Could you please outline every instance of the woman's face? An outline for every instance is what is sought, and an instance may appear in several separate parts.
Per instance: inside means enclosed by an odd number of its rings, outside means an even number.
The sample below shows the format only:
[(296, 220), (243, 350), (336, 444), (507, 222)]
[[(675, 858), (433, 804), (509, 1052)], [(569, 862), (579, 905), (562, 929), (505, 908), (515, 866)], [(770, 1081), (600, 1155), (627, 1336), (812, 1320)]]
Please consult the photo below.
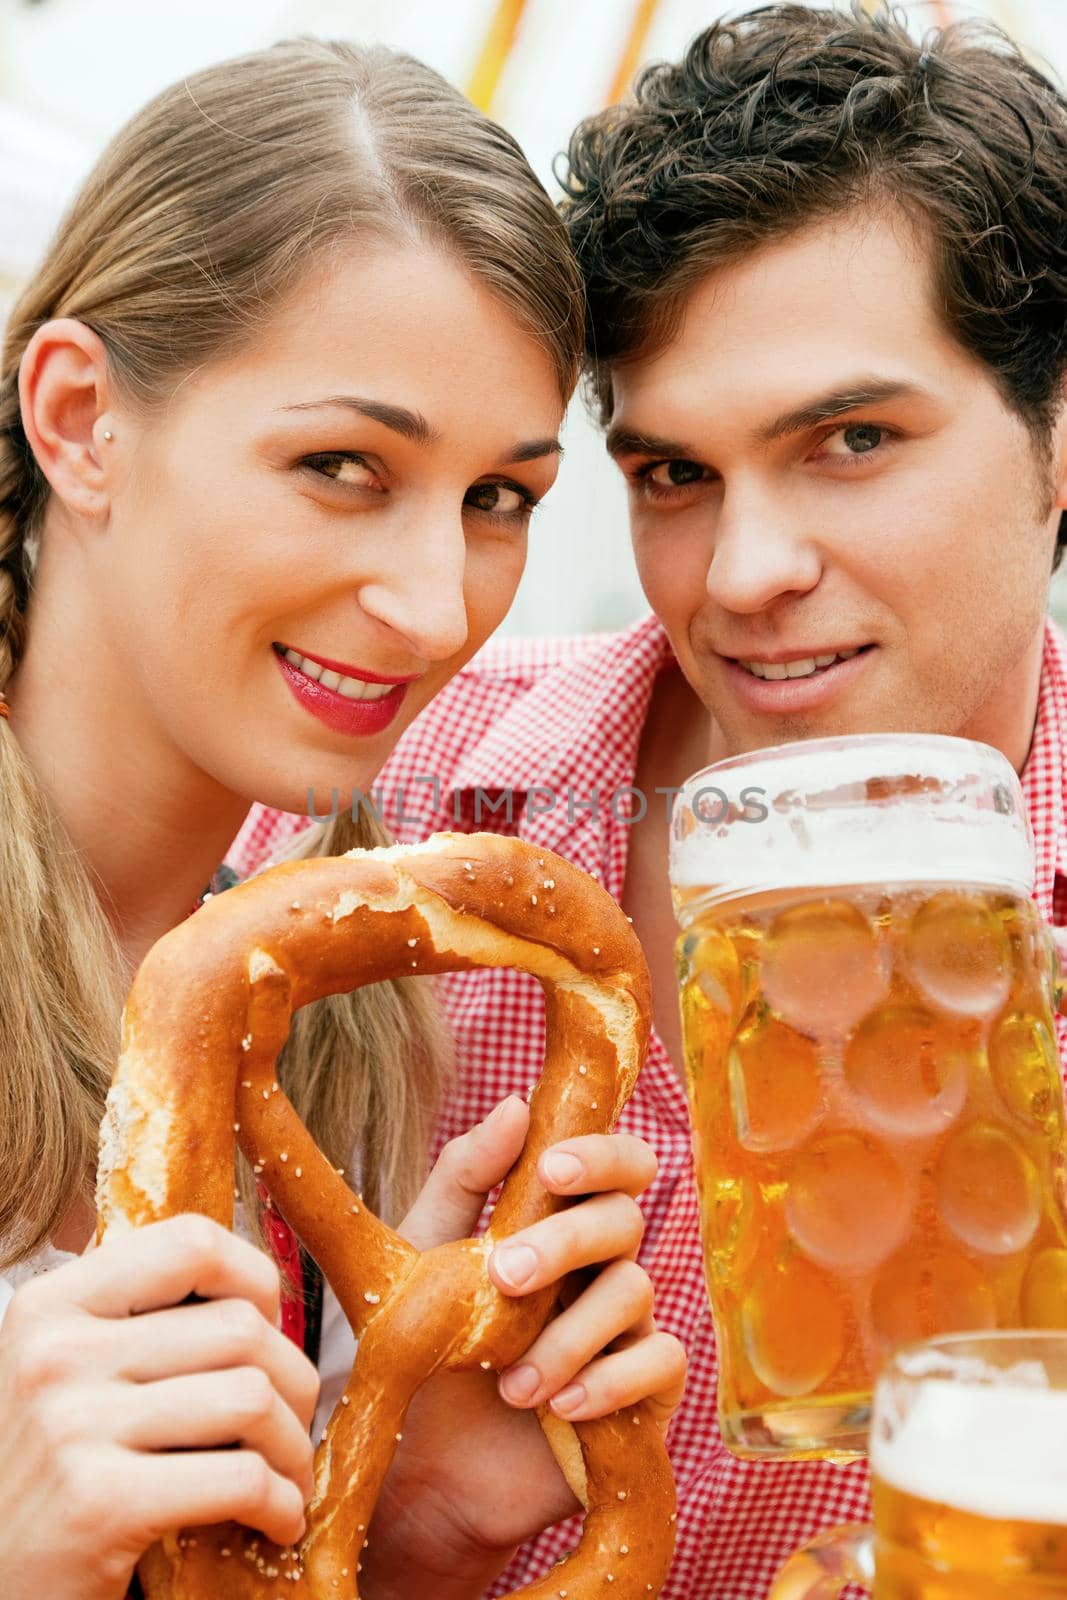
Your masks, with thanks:
[(344, 806), (354, 789), (367, 790), (402, 731), (503, 620), (523, 570), (530, 510), (555, 480), (564, 399), (548, 352), (456, 260), (429, 247), (360, 244), (306, 283), (237, 356), (196, 371), (180, 385), (164, 415), (148, 424), (115, 412), (109, 513), (88, 568), (100, 638), (120, 654), (116, 666), (161, 732), (195, 765), (235, 794), (293, 811), (326, 806), (335, 787)]

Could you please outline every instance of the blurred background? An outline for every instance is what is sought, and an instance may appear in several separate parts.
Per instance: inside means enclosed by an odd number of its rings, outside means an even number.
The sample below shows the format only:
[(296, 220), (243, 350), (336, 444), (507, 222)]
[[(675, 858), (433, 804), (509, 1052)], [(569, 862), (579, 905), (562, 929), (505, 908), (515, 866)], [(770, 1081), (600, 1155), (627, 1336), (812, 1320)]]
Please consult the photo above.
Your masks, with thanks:
[[(129, 115), (165, 85), (214, 61), (299, 33), (385, 43), (418, 55), (447, 76), (515, 135), (554, 197), (553, 162), (579, 117), (623, 97), (635, 72), (647, 61), (680, 55), (691, 36), (718, 16), (745, 7), (708, 0), (224, 0), (0, 0), (0, 320), (42, 252), (68, 200), (107, 139)], [(565, 426), (566, 456), (557, 485), (533, 520), (529, 567), (504, 631), (570, 633), (622, 626), (645, 610), (629, 554), (622, 482), (604, 457), (598, 433), (577, 401)], [(992, 18), (1062, 81), (1067, 72), (1067, 0), (918, 0), (902, 6), (917, 33), (966, 15)], [(1067, 623), (1067, 570), (1054, 584), (1051, 608)]]

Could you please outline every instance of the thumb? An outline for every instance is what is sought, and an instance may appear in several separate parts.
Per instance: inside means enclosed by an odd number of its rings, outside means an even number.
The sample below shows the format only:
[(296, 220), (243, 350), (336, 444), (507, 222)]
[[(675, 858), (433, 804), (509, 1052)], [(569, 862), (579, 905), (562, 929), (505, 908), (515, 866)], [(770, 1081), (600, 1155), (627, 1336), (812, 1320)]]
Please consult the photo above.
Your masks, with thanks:
[(472, 1233), (491, 1189), (505, 1177), (521, 1153), (529, 1125), (529, 1106), (514, 1094), (504, 1099), (484, 1121), (446, 1145), (416, 1200), (398, 1229), (401, 1236), (423, 1251), (440, 1244), (467, 1237)]

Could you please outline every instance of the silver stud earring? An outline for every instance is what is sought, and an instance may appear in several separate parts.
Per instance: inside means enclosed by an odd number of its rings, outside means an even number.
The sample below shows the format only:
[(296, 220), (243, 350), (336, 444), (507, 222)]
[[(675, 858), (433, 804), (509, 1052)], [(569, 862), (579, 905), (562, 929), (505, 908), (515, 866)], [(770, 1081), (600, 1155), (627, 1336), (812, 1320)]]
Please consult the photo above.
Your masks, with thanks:
[(103, 434), (103, 439), (108, 442), (112, 441), (113, 437), (113, 433), (109, 430), (105, 430)]

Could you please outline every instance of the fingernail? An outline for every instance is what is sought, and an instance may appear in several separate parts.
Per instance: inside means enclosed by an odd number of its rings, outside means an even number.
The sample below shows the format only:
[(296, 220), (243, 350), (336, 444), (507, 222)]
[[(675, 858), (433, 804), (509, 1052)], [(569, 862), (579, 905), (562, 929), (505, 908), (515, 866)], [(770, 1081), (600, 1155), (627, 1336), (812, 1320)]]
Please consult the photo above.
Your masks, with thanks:
[(542, 1382), (542, 1376), (537, 1368), (531, 1364), (525, 1364), (507, 1372), (501, 1377), (500, 1384), (501, 1391), (506, 1399), (515, 1403), (521, 1403), (527, 1401), (536, 1393)]
[(583, 1165), (580, 1159), (573, 1154), (565, 1152), (553, 1152), (543, 1156), (542, 1167), (545, 1175), (554, 1183), (562, 1187), (571, 1186), (583, 1173)]
[(549, 1403), (552, 1410), (560, 1415), (567, 1416), (581, 1408), (587, 1401), (587, 1392), (584, 1386), (580, 1384), (572, 1384), (554, 1396)]
[(493, 1252), (493, 1262), (498, 1276), (511, 1287), (520, 1288), (531, 1278), (537, 1268), (537, 1255), (529, 1245), (504, 1243)]

